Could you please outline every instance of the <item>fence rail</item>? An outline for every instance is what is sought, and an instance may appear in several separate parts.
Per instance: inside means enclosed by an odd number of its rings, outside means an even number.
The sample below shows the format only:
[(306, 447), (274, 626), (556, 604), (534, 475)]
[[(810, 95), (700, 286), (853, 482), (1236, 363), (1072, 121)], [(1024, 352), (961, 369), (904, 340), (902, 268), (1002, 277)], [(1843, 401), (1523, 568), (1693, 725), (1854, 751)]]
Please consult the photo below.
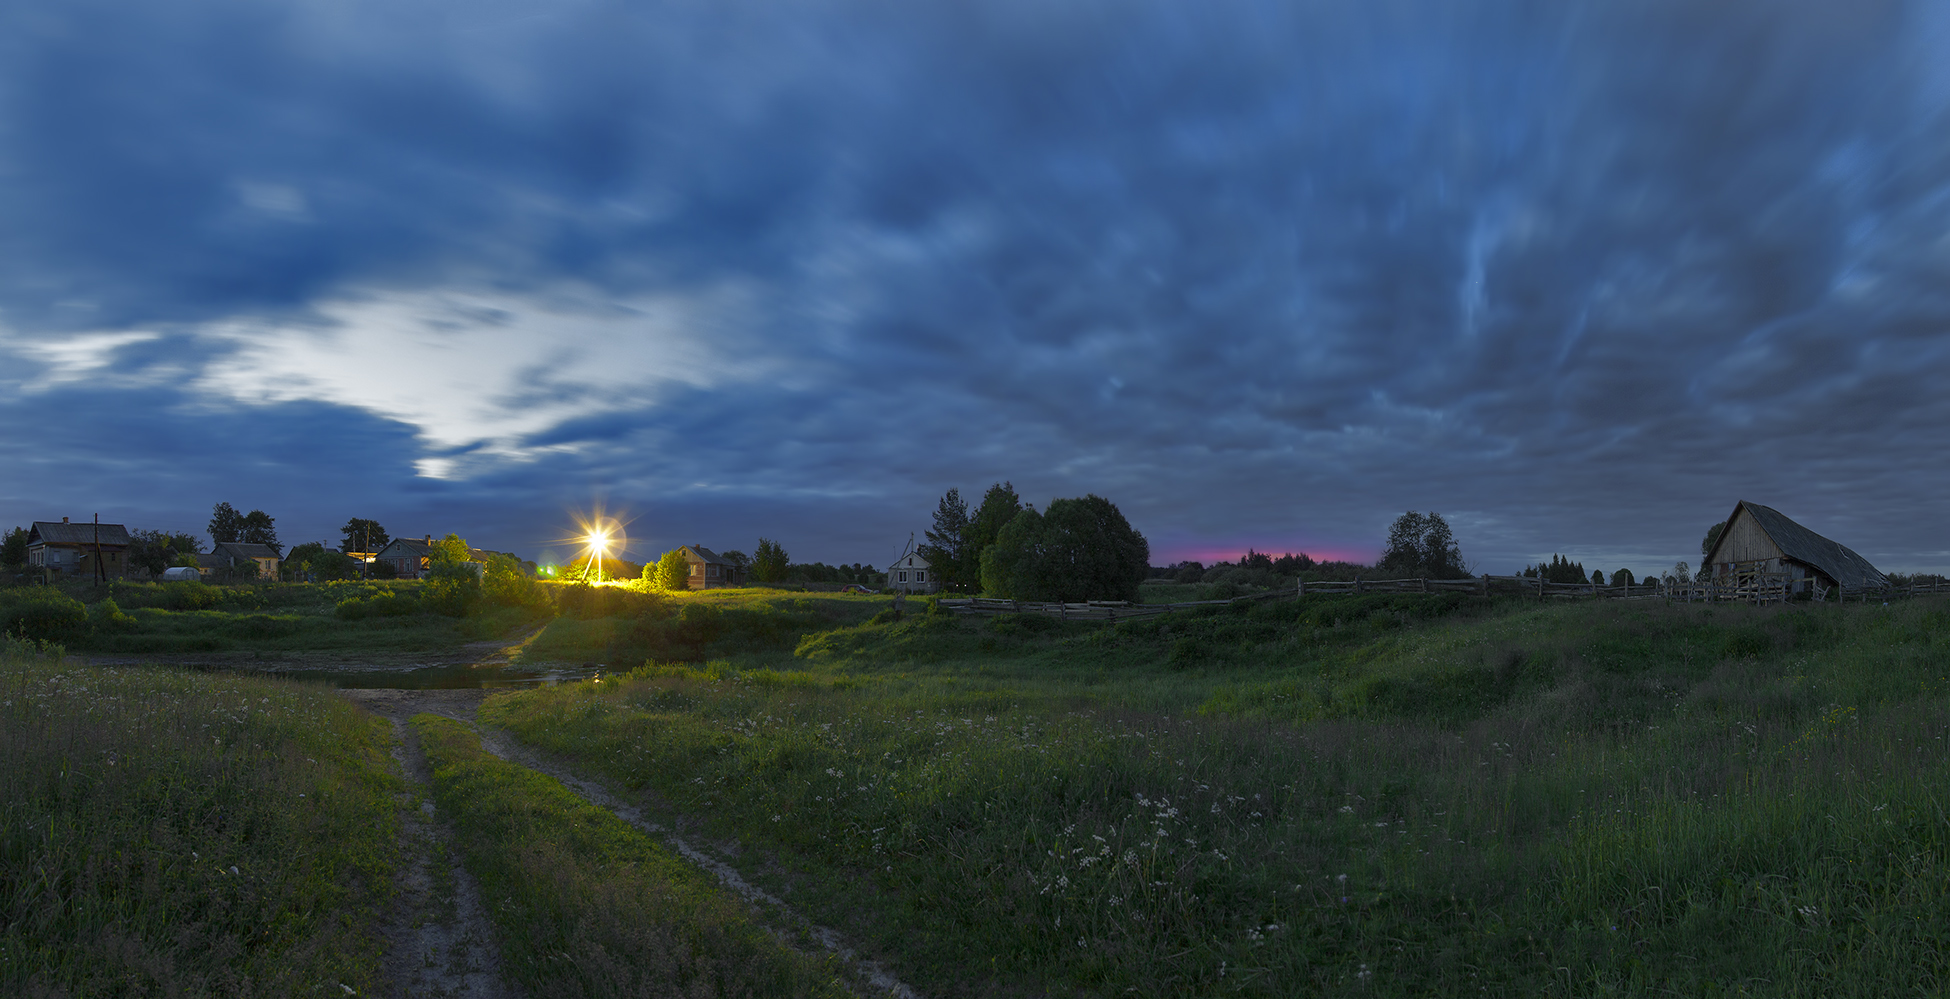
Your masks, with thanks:
[(1134, 604), (1126, 601), (1038, 602), (977, 597), (940, 599), (938, 604), (960, 615), (975, 616), (1028, 613), (1041, 614), (1064, 620), (1095, 621), (1134, 620), (1202, 607), (1334, 593), (1421, 593), (1462, 592), (1486, 596), (1497, 593), (1533, 595), (1540, 599), (1624, 598), (1660, 598), (1681, 602), (1735, 601), (1756, 603), (1781, 602), (1804, 590), (1819, 602), (1833, 594), (1840, 601), (1950, 592), (1950, 582), (1913, 584), (1869, 590), (1822, 587), (1810, 579), (1790, 579), (1784, 574), (1766, 574), (1766, 578), (1743, 579), (1732, 582), (1662, 580), (1629, 586), (1552, 582), (1540, 577), (1487, 575), (1462, 579), (1360, 579), (1340, 581), (1300, 581), (1297, 585), (1234, 598), (1161, 604)]

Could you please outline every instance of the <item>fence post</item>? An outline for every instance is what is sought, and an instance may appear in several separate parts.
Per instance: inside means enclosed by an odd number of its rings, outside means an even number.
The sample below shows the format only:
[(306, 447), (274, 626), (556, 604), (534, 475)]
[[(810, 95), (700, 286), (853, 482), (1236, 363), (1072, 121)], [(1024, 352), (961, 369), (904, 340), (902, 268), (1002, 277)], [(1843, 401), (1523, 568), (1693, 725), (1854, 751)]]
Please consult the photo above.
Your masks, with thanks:
[(1362, 589), (1362, 581), (1358, 574), (1355, 578), (1352, 592), (1359, 593)]
[(1303, 598), (1305, 594), (1305, 582), (1304, 578), (1299, 578), (1297, 586), (1297, 597)]

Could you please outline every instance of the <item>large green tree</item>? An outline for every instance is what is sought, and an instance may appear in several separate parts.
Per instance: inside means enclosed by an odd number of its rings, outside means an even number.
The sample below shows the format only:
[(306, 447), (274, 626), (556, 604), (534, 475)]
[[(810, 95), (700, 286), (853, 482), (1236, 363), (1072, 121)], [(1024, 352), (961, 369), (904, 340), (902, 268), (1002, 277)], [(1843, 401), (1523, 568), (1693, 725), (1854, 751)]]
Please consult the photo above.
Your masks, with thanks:
[(983, 554), (983, 590), (1004, 598), (1038, 601), (1139, 600), (1139, 587), (1149, 570), (1148, 541), (1132, 527), (1113, 503), (1094, 494), (1079, 498), (1053, 500), (1045, 513), (1025, 508), (1007, 524)]
[[(969, 542), (971, 522), (966, 505), (956, 488), (950, 488), (940, 501), (933, 519), (933, 527), (925, 533), (927, 541), (917, 551), (926, 560), (942, 588), (954, 592), (961, 592), (974, 588), (980, 577), (970, 578), (967, 572), (969, 562), (964, 551)], [(979, 567), (979, 559), (974, 563)]]
[(18, 567), (26, 565), (28, 557), (28, 544), (30, 533), (26, 528), (16, 527), (5, 533), (4, 541), (0, 543), (0, 566)]
[(1702, 563), (1710, 555), (1714, 546), (1718, 541), (1723, 533), (1726, 526), (1725, 521), (1711, 526), (1704, 535), (1701, 545)]
[(784, 582), (790, 570), (789, 555), (778, 542), (760, 537), (752, 559), (751, 576), (759, 582), (772, 583)]
[(129, 532), (130, 542), (127, 555), (129, 567), (143, 566), (158, 576), (166, 569), (176, 564), (181, 555), (195, 553), (200, 547), (200, 542), (195, 536), (186, 532), (172, 532), (139, 529)]
[(276, 551), (281, 551), (274, 525), (274, 519), (262, 510), (254, 509), (243, 516), (240, 522), (241, 527), (239, 540), (244, 543), (265, 545)]
[(683, 591), (688, 589), (689, 563), (682, 550), (678, 549), (664, 553), (655, 565), (650, 575), (653, 586), (657, 589), (667, 591)]
[(356, 551), (376, 553), (389, 544), (391, 539), (385, 528), (375, 520), (360, 518), (351, 518), (341, 529), (343, 539), (339, 551), (348, 553)]
[(213, 515), (207, 527), (207, 532), (214, 543), (235, 543), (241, 540), (243, 515), (227, 502), (218, 502), (213, 508)]
[(1391, 524), (1387, 544), (1376, 569), (1382, 573), (1407, 577), (1422, 577), (1442, 579), (1467, 577), (1469, 573), (1462, 561), (1459, 547), (1449, 526), (1440, 513), (1407, 511)]
[(969, 519), (962, 549), (962, 573), (971, 588), (980, 584), (982, 577), (982, 557), (987, 548), (995, 543), (1003, 528), (1025, 508), (1010, 481), (991, 485), (985, 493), (980, 504)]

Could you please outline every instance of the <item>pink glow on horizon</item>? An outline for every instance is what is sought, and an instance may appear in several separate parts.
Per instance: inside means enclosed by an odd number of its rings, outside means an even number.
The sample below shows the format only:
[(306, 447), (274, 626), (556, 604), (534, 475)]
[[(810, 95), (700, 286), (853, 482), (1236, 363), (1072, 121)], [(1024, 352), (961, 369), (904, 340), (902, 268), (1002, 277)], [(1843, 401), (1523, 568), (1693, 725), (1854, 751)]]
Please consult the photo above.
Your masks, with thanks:
[(1256, 544), (1235, 547), (1187, 546), (1171, 546), (1154, 551), (1151, 560), (1154, 564), (1168, 565), (1187, 560), (1200, 562), (1208, 567), (1218, 562), (1236, 562), (1245, 555), (1248, 548), (1256, 552), (1264, 552), (1275, 559), (1289, 552), (1298, 554), (1303, 552), (1317, 562), (1341, 561), (1365, 564), (1373, 562), (1378, 556), (1378, 551), (1338, 546), (1328, 547), (1308, 546), (1304, 548), (1280, 546), (1262, 547)]

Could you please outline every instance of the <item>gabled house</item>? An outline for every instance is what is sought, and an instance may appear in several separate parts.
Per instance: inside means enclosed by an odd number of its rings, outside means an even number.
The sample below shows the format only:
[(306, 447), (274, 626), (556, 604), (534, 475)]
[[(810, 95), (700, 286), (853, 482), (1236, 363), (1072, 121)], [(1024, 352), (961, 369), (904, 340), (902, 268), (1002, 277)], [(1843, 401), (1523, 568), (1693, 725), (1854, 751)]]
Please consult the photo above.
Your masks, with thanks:
[(745, 585), (745, 569), (700, 545), (685, 545), (679, 549), (689, 564), (688, 589), (697, 590)]
[[(402, 538), (395, 539), (373, 557), (373, 561), (389, 564), (398, 579), (413, 579), (424, 578), (431, 569), (431, 555), (435, 542), (429, 534), (418, 540)], [(495, 553), (481, 549), (469, 547), (468, 563), (478, 575), (482, 571)]]
[(1847, 547), (1811, 531), (1769, 507), (1740, 500), (1701, 567), (1701, 575), (1720, 583), (1731, 583), (1745, 577), (1761, 574), (1785, 576), (1791, 589), (1802, 589), (1804, 579), (1824, 587), (1840, 586), (1849, 591), (1880, 589), (1888, 585), (1886, 577), (1864, 558)]
[(281, 558), (277, 550), (269, 545), (237, 542), (219, 542), (213, 546), (212, 551), (208, 556), (199, 556), (199, 566), (210, 565), (220, 568), (234, 569), (255, 564), (257, 578), (275, 580), (279, 577), (278, 567)]
[(107, 578), (121, 578), (125, 573), (130, 539), (124, 524), (71, 523), (64, 517), (61, 522), (33, 522), (28, 539), (28, 564), (54, 574), (95, 576), (99, 557), (100, 569)]
[(929, 562), (917, 552), (911, 552), (894, 563), (888, 570), (888, 586), (899, 593), (934, 593), (940, 589), (939, 581), (931, 577)]

